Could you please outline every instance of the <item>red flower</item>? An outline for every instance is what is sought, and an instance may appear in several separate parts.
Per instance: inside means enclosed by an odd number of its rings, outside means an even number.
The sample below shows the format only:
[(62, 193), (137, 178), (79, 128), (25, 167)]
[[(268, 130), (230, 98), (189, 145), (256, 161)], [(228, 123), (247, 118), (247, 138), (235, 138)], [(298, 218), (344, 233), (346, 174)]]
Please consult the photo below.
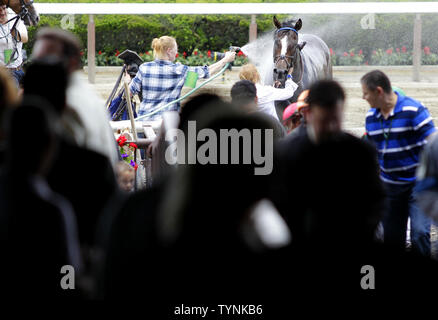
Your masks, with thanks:
[(184, 58), (188, 55), (187, 54), (184, 50), (183, 54)]
[(401, 50), (404, 54), (405, 53), (407, 52), (407, 48), (404, 46), (403, 45)]
[(148, 51), (147, 50), (145, 54), (148, 55), (151, 53)]
[(207, 53), (208, 58), (211, 58), (211, 50), (208, 50)]
[(198, 54), (198, 51), (194, 51), (193, 54), (196, 55)]
[(354, 52), (351, 52), (350, 55), (352, 57), (355, 55)]
[(84, 52), (82, 51), (80, 51), (80, 55), (83, 56), (84, 54)]
[(121, 147), (126, 143), (127, 139), (125, 136), (121, 135), (117, 140), (119, 146), (121, 146)]
[(117, 57), (120, 53), (119, 50), (116, 50), (115, 56)]
[(360, 49), (358, 54), (361, 55), (363, 54), (363, 50), (361, 49)]
[(242, 56), (243, 54), (242, 50), (241, 52), (240, 50), (237, 54), (237, 56)]
[(347, 51), (346, 53), (345, 51), (343, 54), (344, 57), (347, 57), (348, 55)]
[(430, 48), (426, 46), (425, 48), (424, 46), (424, 52), (427, 56), (428, 55), (432, 52), (430, 52)]
[(179, 53), (176, 53), (176, 58), (179, 57)]
[(130, 144), (129, 142), (129, 146), (135, 149), (139, 148), (138, 147), (136, 144), (131, 142)]
[(399, 53), (400, 51), (400, 49), (398, 48), (396, 48), (396, 52)]
[(138, 164), (136, 163), (134, 167), (135, 170), (139, 169), (138, 168)]
[(393, 49), (391, 48), (389, 49), (387, 49), (386, 52), (389, 56), (390, 55), (393, 53)]
[(334, 55), (334, 52), (332, 48), (330, 48), (330, 55)]
[(100, 55), (103, 53), (100, 51), (97, 53)]

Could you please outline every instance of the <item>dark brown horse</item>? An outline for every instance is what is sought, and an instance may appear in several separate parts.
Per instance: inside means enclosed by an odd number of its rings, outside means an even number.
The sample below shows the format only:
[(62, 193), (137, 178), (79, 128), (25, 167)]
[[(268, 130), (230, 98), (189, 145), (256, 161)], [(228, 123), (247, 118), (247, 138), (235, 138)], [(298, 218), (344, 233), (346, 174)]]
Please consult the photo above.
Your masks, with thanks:
[(16, 13), (18, 17), (22, 19), (26, 25), (30, 26), (34, 26), (38, 24), (40, 18), (33, 4), (34, 0), (0, 0), (0, 4), (5, 5), (10, 8)]
[[(314, 35), (306, 34), (297, 34), (302, 27), (302, 19), (296, 19), (286, 22), (280, 23), (274, 15), (273, 19), (274, 25), (278, 28), (275, 32), (274, 39), (273, 57), (274, 61), (273, 80), (277, 87), (284, 87), (286, 77), (290, 69), (293, 68), (292, 76), (294, 81), (299, 85), (293, 96), (287, 103), (295, 102), (302, 91), (310, 87), (312, 83), (319, 79), (332, 79), (332, 68), (329, 49), (323, 40)], [(286, 106), (288, 104), (282, 103)]]

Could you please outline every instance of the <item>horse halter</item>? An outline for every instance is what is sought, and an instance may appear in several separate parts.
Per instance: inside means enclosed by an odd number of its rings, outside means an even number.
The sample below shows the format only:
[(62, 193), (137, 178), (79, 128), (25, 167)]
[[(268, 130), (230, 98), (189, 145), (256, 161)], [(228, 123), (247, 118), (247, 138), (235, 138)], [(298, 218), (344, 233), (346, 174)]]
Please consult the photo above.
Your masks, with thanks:
[[(23, 19), (29, 14), (28, 9), (28, 7), (32, 6), (34, 1), (35, 0), (30, 0), (30, 1), (26, 3), (24, 0), (20, 0), (21, 6), (21, 10), (16, 15), (22, 19)], [(7, 4), (6, 5), (7, 8), (10, 8), (10, 0), (8, 0)]]
[(279, 55), (274, 58), (274, 64), (277, 64), (278, 61), (283, 60), (285, 61), (287, 70), (288, 70), (292, 67), (292, 63), (289, 63), (288, 59), (292, 59), (295, 57), (291, 56), (283, 55)]
[(297, 34), (298, 36), (298, 34), (297, 30), (291, 27), (284, 27), (277, 29), (276, 33), (280, 32), (278, 31), (289, 30), (293, 31)]

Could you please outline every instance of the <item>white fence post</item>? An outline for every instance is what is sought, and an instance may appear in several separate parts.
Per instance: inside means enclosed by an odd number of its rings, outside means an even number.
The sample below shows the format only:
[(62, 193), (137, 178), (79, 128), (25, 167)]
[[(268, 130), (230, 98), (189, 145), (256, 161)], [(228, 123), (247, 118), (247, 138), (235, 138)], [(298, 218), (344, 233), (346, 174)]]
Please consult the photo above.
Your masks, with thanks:
[(421, 64), (422, 50), (421, 45), (422, 31), (422, 27), (421, 14), (416, 14), (416, 16), (414, 21), (414, 25), (413, 48), (413, 81), (420, 81), (420, 72)]
[(88, 66), (88, 82), (94, 84), (95, 82), (95, 28), (94, 15), (90, 13), (89, 17), (88, 28), (88, 48), (87, 52)]
[(251, 21), (249, 29), (249, 42), (251, 42), (257, 39), (257, 30), (256, 15), (254, 14), (252, 15), (251, 16)]

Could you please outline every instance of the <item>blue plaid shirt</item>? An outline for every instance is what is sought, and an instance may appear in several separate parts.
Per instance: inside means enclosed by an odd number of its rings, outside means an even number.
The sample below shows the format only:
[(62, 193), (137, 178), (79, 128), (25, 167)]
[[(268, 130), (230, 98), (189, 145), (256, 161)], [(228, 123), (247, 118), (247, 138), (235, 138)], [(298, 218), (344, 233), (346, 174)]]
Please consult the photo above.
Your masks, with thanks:
[[(189, 70), (197, 73), (199, 78), (209, 78), (208, 66), (198, 67), (189, 67), (185, 65), (179, 64), (164, 60), (157, 60), (145, 63), (140, 66), (136, 75), (130, 84), (130, 90), (132, 94), (137, 94), (141, 92), (142, 100), (137, 114), (141, 116), (154, 111), (166, 104), (179, 98), (183, 86)], [(147, 120), (155, 120), (161, 118), (161, 114), (166, 111), (179, 111), (181, 103), (177, 102), (144, 119)]]

